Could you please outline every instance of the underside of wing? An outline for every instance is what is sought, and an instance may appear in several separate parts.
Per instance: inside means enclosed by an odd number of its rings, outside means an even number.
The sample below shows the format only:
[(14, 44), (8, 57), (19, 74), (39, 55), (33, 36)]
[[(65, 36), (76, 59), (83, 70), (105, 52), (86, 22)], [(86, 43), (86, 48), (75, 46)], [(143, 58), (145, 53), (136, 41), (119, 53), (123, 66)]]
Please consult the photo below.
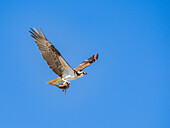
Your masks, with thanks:
[(74, 70), (78, 72), (83, 70), (85, 68), (89, 66), (93, 63), (98, 59), (98, 55), (100, 54), (95, 54), (97, 55), (94, 55), (81, 63), (79, 66), (74, 69)]
[(34, 28), (33, 30), (31, 27), (31, 31), (28, 31), (32, 34), (31, 35), (35, 40), (35, 41), (39, 48), (43, 56), (43, 57), (46, 61), (49, 66), (57, 75), (62, 76), (62, 75), (65, 70), (66, 69), (70, 71), (70, 72), (74, 72), (74, 71), (70, 66), (64, 59), (61, 55), (59, 51), (48, 41), (41, 29), (40, 28), (41, 34)]

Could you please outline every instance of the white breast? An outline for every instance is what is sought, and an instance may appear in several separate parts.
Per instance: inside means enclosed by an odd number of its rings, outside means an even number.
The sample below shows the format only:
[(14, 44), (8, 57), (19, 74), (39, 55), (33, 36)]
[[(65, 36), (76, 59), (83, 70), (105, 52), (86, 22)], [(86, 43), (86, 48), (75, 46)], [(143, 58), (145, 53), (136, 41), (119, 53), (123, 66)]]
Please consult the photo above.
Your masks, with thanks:
[(70, 70), (70, 69), (66, 67), (65, 71), (63, 73), (62, 77), (66, 80), (73, 80), (77, 78), (77, 74), (72, 70)]

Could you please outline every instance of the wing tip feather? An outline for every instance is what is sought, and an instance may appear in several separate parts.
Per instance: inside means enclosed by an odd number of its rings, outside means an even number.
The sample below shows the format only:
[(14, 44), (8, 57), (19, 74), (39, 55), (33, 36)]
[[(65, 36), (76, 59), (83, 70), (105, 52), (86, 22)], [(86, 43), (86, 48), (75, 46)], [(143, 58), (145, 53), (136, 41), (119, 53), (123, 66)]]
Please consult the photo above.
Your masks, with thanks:
[[(41, 38), (44, 38), (45, 40), (47, 40), (46, 36), (44, 34), (41, 28), (40, 28), (40, 32), (38, 32), (38, 30), (34, 27), (33, 28), (30, 28), (30, 31), (29, 31), (32, 35), (34, 35), (34, 36), (40, 36)], [(41, 33), (40, 33), (41, 32)]]
[(95, 60), (98, 60), (99, 54), (98, 52), (95, 56)]
[(47, 39), (43, 32), (41, 28), (40, 29), (41, 33), (46, 40), (47, 40)]
[(41, 35), (34, 26), (33, 28), (36, 32), (37, 34)]

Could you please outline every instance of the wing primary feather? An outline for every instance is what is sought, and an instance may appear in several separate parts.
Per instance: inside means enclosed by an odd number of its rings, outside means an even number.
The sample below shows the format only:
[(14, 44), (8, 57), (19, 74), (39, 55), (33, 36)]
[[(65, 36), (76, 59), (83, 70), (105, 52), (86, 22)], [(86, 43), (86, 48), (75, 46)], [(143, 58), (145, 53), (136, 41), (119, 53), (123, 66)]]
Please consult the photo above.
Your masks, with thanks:
[(31, 31), (35, 33), (33, 34), (38, 34), (31, 28), (29, 29), (33, 30)]
[(31, 36), (35, 39), (36, 39), (32, 34)]
[(41, 28), (40, 29), (41, 33), (46, 40), (47, 40), (47, 39), (44, 34)]
[(34, 37), (35, 35), (32, 31), (29, 31)]
[(33, 27), (36, 32), (40, 35), (42, 35), (36, 30), (37, 29)]

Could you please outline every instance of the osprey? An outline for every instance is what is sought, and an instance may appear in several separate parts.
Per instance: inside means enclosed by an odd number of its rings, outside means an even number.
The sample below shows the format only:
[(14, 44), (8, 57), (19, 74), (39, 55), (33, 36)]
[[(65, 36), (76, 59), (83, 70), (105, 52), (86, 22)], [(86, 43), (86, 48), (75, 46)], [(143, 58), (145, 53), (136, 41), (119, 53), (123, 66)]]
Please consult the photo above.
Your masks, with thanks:
[(64, 89), (66, 94), (66, 89), (68, 89), (70, 84), (71, 83), (67, 81), (78, 79), (76, 78), (78, 78), (82, 77), (88, 73), (86, 73), (81, 71), (85, 68), (95, 62), (98, 58), (98, 54), (94, 55), (81, 63), (79, 66), (74, 69), (67, 63), (60, 53), (47, 39), (41, 29), (40, 28), (41, 34), (34, 28), (35, 29), (29, 28), (32, 29), (28, 32), (30, 32), (32, 37), (35, 39), (35, 43), (38, 45), (39, 49), (41, 52), (43, 57), (46, 61), (49, 66), (59, 77), (50, 81), (47, 81), (48, 84), (57, 86), (58, 87), (64, 91)]

